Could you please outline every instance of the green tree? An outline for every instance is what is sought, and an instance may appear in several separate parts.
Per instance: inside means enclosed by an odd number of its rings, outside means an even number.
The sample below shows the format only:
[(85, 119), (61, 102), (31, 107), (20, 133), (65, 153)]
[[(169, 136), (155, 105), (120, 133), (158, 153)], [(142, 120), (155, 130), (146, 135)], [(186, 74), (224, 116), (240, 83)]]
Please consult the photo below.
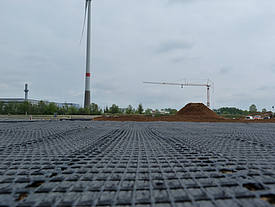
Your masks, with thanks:
[(82, 115), (86, 115), (90, 114), (90, 109), (88, 107), (82, 108), (82, 107), (78, 109), (78, 114)]
[(38, 109), (37, 110), (38, 106), (35, 104), (30, 104), (29, 114), (39, 114), (37, 113)]
[(252, 113), (258, 112), (257, 111), (257, 109), (255, 104), (252, 104), (249, 108), (249, 112)]
[(104, 109), (104, 113), (109, 113), (109, 109), (107, 105)]
[(69, 108), (67, 113), (71, 115), (76, 115), (78, 113), (78, 109), (74, 106), (73, 106), (69, 107)]
[(169, 108), (165, 108), (164, 111), (168, 112), (170, 112), (168, 113), (172, 115), (177, 113), (177, 110), (175, 109)]
[(117, 113), (121, 113), (120, 112), (118, 105), (114, 104), (109, 108), (109, 112), (113, 114)]
[(141, 103), (138, 105), (138, 109), (137, 110), (139, 114), (142, 114), (144, 109), (143, 108), (142, 104)]
[(213, 111), (217, 114), (226, 114), (241, 115), (246, 115), (250, 112), (247, 112), (247, 110), (244, 110), (238, 109), (234, 107), (222, 107), (218, 109), (213, 109)]
[(177, 113), (178, 111), (175, 109), (171, 109), (170, 114), (173, 115)]
[(24, 102), (18, 103), (18, 113), (22, 114), (29, 113), (30, 113), (31, 107), (31, 103), (29, 103), (29, 102), (25, 100)]
[(133, 108), (131, 104), (130, 103), (126, 109), (126, 113), (128, 114), (132, 114), (134, 112)]
[(90, 108), (86, 107), (85, 106), (84, 111), (85, 115), (89, 115), (90, 113)]
[(151, 114), (152, 113), (152, 109), (148, 108), (145, 110), (145, 114)]
[(50, 105), (46, 105), (44, 110), (44, 114), (51, 115), (52, 115), (59, 110), (58, 109), (58, 108), (56, 104), (52, 102), (50, 103), (48, 104)]
[(119, 109), (121, 113), (125, 114), (127, 109), (128, 108), (121, 108)]
[(6, 104), (5, 103), (4, 111), (5, 113), (12, 114), (16, 114), (18, 110), (18, 102), (12, 101), (14, 102), (10, 102)]
[(66, 112), (65, 108), (59, 107), (57, 111), (58, 114), (62, 115), (66, 113)]
[(37, 106), (38, 113), (43, 114), (44, 114), (44, 109), (45, 111), (46, 106), (45, 102), (42, 100), (41, 99), (38, 103), (38, 108)]
[(3, 101), (1, 101), (0, 104), (0, 114), (3, 114), (4, 112), (4, 107), (5, 105)]
[(266, 108), (264, 108), (263, 107), (262, 112), (267, 112)]
[(69, 107), (66, 101), (65, 104), (64, 108), (67, 112), (69, 109)]
[(91, 103), (90, 108), (90, 113), (94, 115), (102, 114), (101, 113), (102, 111), (97, 104), (93, 103)]

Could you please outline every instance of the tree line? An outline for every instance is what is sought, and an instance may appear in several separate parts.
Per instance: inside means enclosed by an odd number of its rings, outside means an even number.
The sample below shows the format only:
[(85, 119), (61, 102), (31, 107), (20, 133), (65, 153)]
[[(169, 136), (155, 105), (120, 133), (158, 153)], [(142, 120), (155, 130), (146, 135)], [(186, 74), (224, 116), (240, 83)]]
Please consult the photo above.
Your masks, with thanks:
[(21, 102), (13, 101), (8, 103), (0, 102), (0, 114), (23, 114), (44, 115), (52, 115), (55, 113), (60, 114), (58, 115), (65, 114), (74, 115), (95, 114), (100, 114), (101, 112), (96, 104), (92, 103), (90, 108), (77, 108), (74, 106), (70, 106), (65, 103), (63, 107), (59, 107), (56, 103), (50, 102), (51, 103), (46, 103), (42, 100), (35, 104), (30, 103), (32, 102), (27, 101)]
[[(0, 102), (0, 114), (22, 114), (45, 115), (53, 115), (55, 112), (59, 115), (90, 115), (113, 114), (143, 114), (147, 115), (156, 114), (154, 115), (165, 114), (174, 115), (178, 110), (170, 108), (160, 109), (162, 110), (147, 108), (145, 111), (141, 103), (135, 108), (130, 104), (125, 108), (120, 108), (117, 104), (113, 104), (109, 107), (107, 106), (102, 109), (95, 103), (91, 103), (89, 108), (77, 108), (73, 106), (70, 106), (65, 103), (63, 107), (58, 107), (54, 102), (46, 103), (42, 100), (37, 104), (33, 104), (29, 101), (19, 102), (14, 101), (8, 103)], [(222, 107), (218, 109), (213, 109), (214, 112), (219, 115), (238, 115), (242, 116), (252, 113), (258, 112), (256, 105), (252, 104), (249, 108), (249, 110), (243, 110), (233, 107)], [(265, 112), (267, 111), (264, 107), (261, 112)]]
[(144, 109), (141, 103), (140, 103), (136, 109), (130, 104), (129, 104), (127, 108), (120, 108), (118, 105), (114, 104), (113, 103), (111, 107), (106, 106), (103, 110), (103, 113), (120, 114), (143, 114), (147, 115), (156, 114), (156, 115), (161, 114), (168, 114), (173, 115), (178, 112), (176, 111), (178, 110), (170, 108), (160, 109), (162, 110), (157, 109), (153, 110), (154, 109), (147, 108), (145, 111)]
[[(251, 113), (260, 112), (257, 109), (256, 105), (254, 104), (252, 104), (249, 108), (249, 110), (243, 110), (233, 107), (222, 107), (218, 109), (213, 109), (214, 112), (219, 115), (241, 115), (239, 116), (247, 115)], [(261, 112), (265, 112), (267, 111), (264, 107)]]
[(70, 106), (65, 103), (63, 107), (58, 107), (57, 103), (49, 102), (45, 103), (42, 99), (38, 104), (33, 104), (29, 101), (19, 102), (14, 101), (8, 103), (0, 102), (0, 114), (21, 114), (44, 115), (53, 115), (55, 112), (58, 115), (90, 115), (113, 114), (163, 114), (161, 113), (170, 114), (174, 114), (178, 111), (175, 109), (167, 108), (159, 110), (157, 109), (153, 110), (148, 108), (145, 111), (141, 103), (135, 109), (130, 103), (127, 108), (120, 108), (117, 104), (113, 104), (109, 107), (107, 106), (102, 109), (95, 103), (91, 103), (89, 108), (77, 108), (74, 106)]

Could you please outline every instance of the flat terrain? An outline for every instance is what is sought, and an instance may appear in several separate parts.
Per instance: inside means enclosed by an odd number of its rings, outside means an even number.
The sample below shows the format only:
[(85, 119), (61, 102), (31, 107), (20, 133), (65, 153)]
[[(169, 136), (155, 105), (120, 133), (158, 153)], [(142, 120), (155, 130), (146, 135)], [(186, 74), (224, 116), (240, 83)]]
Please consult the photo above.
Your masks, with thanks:
[(130, 122), (100, 121), (38, 121), (34, 122), (0, 123), (0, 206), (204, 206), (274, 206), (275, 200), (275, 123), (205, 123), (183, 122)]
[[(108, 117), (104, 116), (100, 117), (95, 117), (94, 121), (95, 120), (102, 121), (126, 121), (147, 122), (163, 121), (170, 122), (208, 122), (239, 123), (275, 123), (275, 117), (274, 117), (270, 119), (252, 120), (245, 120), (245, 116), (235, 119), (228, 119), (221, 116), (219, 116), (206, 106), (202, 103), (188, 103), (174, 115), (173, 116), (169, 116), (153, 117), (152, 116), (146, 117), (138, 115), (114, 116)], [(268, 112), (267, 115), (268, 117)]]

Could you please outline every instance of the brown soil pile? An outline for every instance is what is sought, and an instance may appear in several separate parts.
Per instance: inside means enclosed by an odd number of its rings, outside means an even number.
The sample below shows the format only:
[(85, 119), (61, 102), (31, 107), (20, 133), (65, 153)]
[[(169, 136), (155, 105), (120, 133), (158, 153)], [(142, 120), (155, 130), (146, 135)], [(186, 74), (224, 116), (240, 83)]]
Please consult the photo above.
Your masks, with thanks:
[(188, 104), (176, 113), (175, 116), (189, 116), (204, 117), (208, 117), (219, 118), (219, 116), (217, 114), (207, 107), (202, 103), (188, 103)]

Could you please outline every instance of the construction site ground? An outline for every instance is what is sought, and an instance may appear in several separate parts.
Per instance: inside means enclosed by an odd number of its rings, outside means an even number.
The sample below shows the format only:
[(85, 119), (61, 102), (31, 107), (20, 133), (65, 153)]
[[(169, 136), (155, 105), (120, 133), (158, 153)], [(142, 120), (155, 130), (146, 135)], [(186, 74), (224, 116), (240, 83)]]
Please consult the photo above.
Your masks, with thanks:
[(36, 121), (30, 122), (1, 123), (0, 128), (0, 206), (118, 206), (122, 207), (131, 206), (165, 206), (170, 207), (184, 206), (213, 207), (230, 206), (235, 207), (260, 206), (274, 206), (275, 200), (275, 123), (211, 123), (177, 122), (147, 122), (81, 121)]

